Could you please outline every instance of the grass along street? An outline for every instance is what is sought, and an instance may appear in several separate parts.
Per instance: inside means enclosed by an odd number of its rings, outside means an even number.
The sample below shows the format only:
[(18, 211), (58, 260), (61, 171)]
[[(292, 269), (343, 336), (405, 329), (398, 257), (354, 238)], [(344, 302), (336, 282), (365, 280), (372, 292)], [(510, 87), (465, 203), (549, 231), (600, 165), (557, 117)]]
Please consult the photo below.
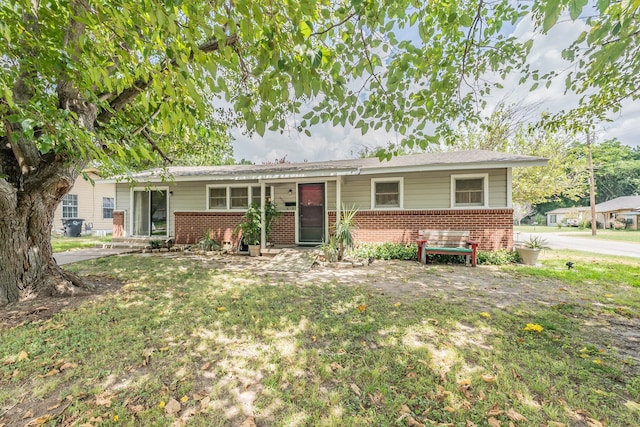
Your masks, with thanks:
[(516, 235), (525, 236), (529, 234), (561, 234), (573, 237), (581, 237), (599, 240), (607, 240), (628, 242), (640, 244), (640, 230), (608, 230), (598, 229), (595, 237), (591, 233), (591, 229), (582, 229), (575, 227), (564, 227), (560, 228), (556, 227), (538, 226), (514, 226), (514, 232)]
[(57, 236), (52, 236), (51, 240), (53, 252), (55, 253), (78, 249), (96, 247), (97, 244), (106, 243), (111, 242), (111, 236), (102, 237), (92, 236), (71, 237)]
[[(594, 261), (581, 255), (546, 251), (541, 268), (501, 267), (422, 266), (410, 261), (376, 262), (370, 267), (351, 272), (326, 270), (298, 276), (265, 272), (244, 257), (228, 257), (222, 260), (163, 256), (123, 256), (91, 261), (72, 266), (77, 273), (125, 283), (119, 291), (89, 300), (75, 309), (3, 329), (0, 351), (0, 422), (25, 424), (33, 420), (57, 426), (61, 421), (106, 425), (171, 425), (178, 419), (190, 425), (237, 425), (254, 417), (256, 425), (412, 425), (446, 423), (457, 425), (578, 425), (630, 426), (640, 424), (640, 370), (637, 360), (615, 350), (618, 341), (592, 329), (627, 322), (638, 324), (640, 287), (628, 286), (640, 273), (636, 260)], [(570, 255), (577, 265), (568, 274), (560, 261)], [(465, 284), (476, 274), (485, 277), (487, 286)], [(557, 303), (536, 304), (537, 297)], [(614, 272), (599, 279), (600, 270)]]

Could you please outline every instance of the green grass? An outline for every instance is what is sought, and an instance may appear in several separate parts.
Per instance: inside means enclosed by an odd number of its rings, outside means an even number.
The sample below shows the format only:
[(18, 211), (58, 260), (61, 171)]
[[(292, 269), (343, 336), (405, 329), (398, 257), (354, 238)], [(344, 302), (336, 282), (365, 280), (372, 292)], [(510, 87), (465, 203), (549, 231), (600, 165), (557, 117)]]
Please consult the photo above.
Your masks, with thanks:
[(78, 249), (95, 247), (97, 244), (109, 242), (111, 241), (111, 236), (102, 237), (92, 236), (70, 237), (52, 236), (51, 240), (53, 252), (61, 252)]
[[(58, 402), (72, 403), (47, 425), (59, 425), (63, 418), (81, 424), (101, 419), (103, 425), (171, 425), (177, 418), (163, 413), (170, 399), (181, 400), (181, 415), (191, 409), (188, 426), (239, 425), (252, 412), (258, 425), (290, 426), (411, 425), (412, 420), (429, 425), (440, 423), (464, 426), (467, 419), (486, 426), (492, 416), (507, 425), (516, 412), (527, 419), (515, 425), (576, 424), (576, 417), (591, 418), (613, 426), (640, 425), (640, 412), (624, 405), (628, 401), (640, 401), (637, 370), (608, 349), (592, 343), (582, 328), (581, 306), (520, 307), (481, 314), (439, 298), (413, 298), (400, 301), (359, 286), (301, 284), (296, 281), (261, 277), (251, 271), (225, 272), (196, 260), (126, 256), (79, 263), (72, 268), (80, 274), (110, 274), (127, 283), (120, 292), (83, 304), (78, 310), (61, 312), (48, 321), (28, 323), (2, 332), (0, 351), (0, 415), (23, 399), (44, 402), (42, 407), (52, 407)], [(592, 284), (622, 295), (625, 287), (613, 278)], [(555, 271), (558, 260), (549, 257), (538, 271)], [(528, 323), (542, 325), (541, 333), (523, 330)], [(596, 272), (581, 263), (571, 273)], [(568, 286), (577, 286), (571, 276), (556, 276)], [(78, 365), (56, 373), (67, 362)], [(521, 267), (518, 274), (538, 274)], [(29, 356), (18, 361), (21, 350)]]
[(581, 231), (576, 227), (564, 227), (560, 228), (556, 227), (551, 227), (544, 225), (531, 226), (529, 225), (523, 225), (521, 226), (514, 226), (513, 231), (517, 233), (558, 233), (577, 232)]
[(622, 241), (627, 242), (636, 243), (640, 244), (640, 230), (597, 230), (596, 236), (592, 235), (590, 230), (575, 235), (575, 237), (581, 237), (593, 239), (602, 240)]

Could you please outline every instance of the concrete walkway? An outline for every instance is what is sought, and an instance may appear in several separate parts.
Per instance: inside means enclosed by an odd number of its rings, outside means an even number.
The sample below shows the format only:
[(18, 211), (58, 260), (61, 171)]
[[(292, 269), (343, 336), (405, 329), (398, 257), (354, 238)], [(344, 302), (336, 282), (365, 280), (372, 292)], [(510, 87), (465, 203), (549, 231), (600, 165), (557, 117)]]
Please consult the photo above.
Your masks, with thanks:
[(63, 265), (88, 260), (123, 254), (139, 252), (139, 249), (125, 248), (88, 248), (84, 249), (81, 249), (63, 252), (54, 253), (54, 258), (59, 265)]
[(576, 237), (568, 234), (552, 233), (535, 233), (522, 232), (518, 233), (514, 233), (514, 242), (527, 240), (533, 236), (538, 236), (545, 239), (548, 246), (552, 249), (565, 249), (576, 250), (593, 253), (640, 258), (640, 240), (638, 243), (596, 239), (592, 239), (588, 237)]

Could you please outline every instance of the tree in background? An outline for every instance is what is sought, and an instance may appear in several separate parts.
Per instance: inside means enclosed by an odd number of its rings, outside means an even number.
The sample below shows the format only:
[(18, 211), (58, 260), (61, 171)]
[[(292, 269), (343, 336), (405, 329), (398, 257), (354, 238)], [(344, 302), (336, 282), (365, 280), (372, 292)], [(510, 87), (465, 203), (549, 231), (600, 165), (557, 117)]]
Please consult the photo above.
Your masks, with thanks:
[(440, 148), (448, 149), (481, 149), (506, 152), (516, 154), (545, 157), (549, 159), (548, 165), (544, 167), (518, 168), (513, 169), (513, 201), (523, 206), (532, 206), (553, 199), (561, 197), (577, 201), (585, 192), (586, 168), (584, 160), (575, 156), (575, 139), (566, 133), (530, 127), (528, 123), (535, 106), (523, 108), (517, 105), (500, 104), (486, 122), (477, 126), (465, 126), (460, 128), (457, 139), (454, 143)]
[(640, 150), (638, 147), (634, 148), (621, 144), (618, 140), (609, 140), (592, 146), (592, 153), (594, 165), (596, 186), (596, 202), (599, 203), (619, 197), (640, 194)]

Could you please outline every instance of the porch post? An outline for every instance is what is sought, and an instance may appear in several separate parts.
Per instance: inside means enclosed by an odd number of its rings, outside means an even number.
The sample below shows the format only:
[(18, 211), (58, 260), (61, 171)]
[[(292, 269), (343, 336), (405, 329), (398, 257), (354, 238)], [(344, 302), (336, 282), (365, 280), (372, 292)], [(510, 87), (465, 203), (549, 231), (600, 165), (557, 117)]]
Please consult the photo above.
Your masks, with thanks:
[(336, 180), (336, 223), (340, 220), (341, 214), (341, 185), (342, 177), (338, 177)]
[(263, 180), (260, 182), (261, 194), (260, 200), (261, 212), (261, 237), (260, 241), (261, 249), (262, 250), (266, 248), (266, 226), (265, 228), (266, 221), (265, 204), (266, 186)]

